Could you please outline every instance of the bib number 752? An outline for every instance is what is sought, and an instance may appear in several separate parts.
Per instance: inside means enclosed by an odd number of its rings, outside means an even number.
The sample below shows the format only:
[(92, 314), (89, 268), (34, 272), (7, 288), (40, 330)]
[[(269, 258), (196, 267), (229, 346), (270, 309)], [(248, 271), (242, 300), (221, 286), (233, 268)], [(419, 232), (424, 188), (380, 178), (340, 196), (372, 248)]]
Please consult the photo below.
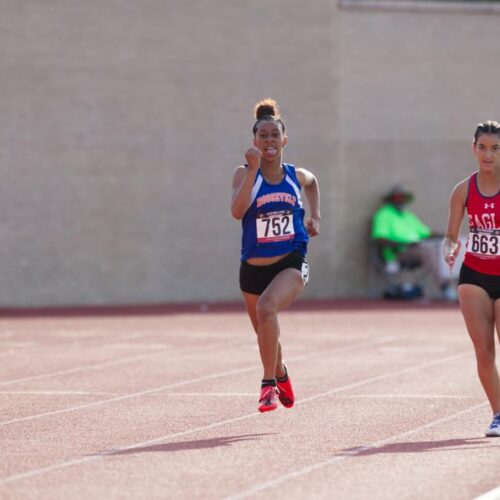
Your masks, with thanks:
[(265, 214), (263, 216), (256, 219), (257, 239), (259, 243), (282, 241), (293, 239), (294, 235), (293, 214), (287, 211), (288, 212), (281, 212)]

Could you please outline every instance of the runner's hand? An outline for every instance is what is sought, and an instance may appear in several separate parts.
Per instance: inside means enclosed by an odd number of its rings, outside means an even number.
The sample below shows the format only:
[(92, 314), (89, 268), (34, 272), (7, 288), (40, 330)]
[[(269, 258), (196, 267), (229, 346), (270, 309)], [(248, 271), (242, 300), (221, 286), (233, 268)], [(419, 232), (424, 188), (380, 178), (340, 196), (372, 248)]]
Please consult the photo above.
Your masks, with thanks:
[(257, 171), (259, 167), (260, 160), (262, 156), (262, 152), (257, 148), (253, 146), (246, 151), (245, 156), (248, 165), (248, 169), (251, 171)]
[(315, 219), (310, 217), (305, 220), (306, 229), (308, 233), (311, 237), (316, 236), (319, 234), (320, 230), (320, 224), (318, 219)]
[(453, 267), (459, 252), (461, 245), (461, 241), (459, 240), (455, 243), (448, 239), (445, 239), (443, 246), (444, 258), (445, 262), (449, 265), (450, 273)]

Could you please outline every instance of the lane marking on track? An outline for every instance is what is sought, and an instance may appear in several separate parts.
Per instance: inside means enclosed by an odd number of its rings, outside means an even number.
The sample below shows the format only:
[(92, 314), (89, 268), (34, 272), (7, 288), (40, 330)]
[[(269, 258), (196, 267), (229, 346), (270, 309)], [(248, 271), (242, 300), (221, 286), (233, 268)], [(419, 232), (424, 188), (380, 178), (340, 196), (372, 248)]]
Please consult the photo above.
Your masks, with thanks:
[(498, 487), (493, 489), (479, 496), (474, 498), (473, 500), (499, 500), (500, 498), (500, 486)]
[(285, 482), (310, 473), (323, 468), (331, 466), (350, 458), (355, 457), (365, 452), (387, 444), (395, 440), (410, 436), (419, 432), (433, 427), (468, 413), (475, 411), (488, 405), (487, 401), (476, 405), (418, 427), (360, 447), (343, 453), (326, 460), (312, 464), (275, 478), (272, 480), (258, 484), (249, 489), (240, 492), (236, 494), (225, 497), (225, 500), (234, 500), (252, 497), (253, 495), (277, 486)]
[(110, 361), (84, 366), (62, 370), (26, 377), (0, 382), (0, 386), (4, 386), (27, 382), (64, 375), (75, 373), (79, 373), (83, 371), (90, 371), (131, 362), (163, 353), (165, 351), (153, 351), (155, 352), (134, 356), (128, 357), (117, 360)]
[(339, 396), (345, 399), (358, 399), (362, 398), (371, 399), (385, 398), (390, 399), (441, 399), (475, 399), (477, 398), (474, 396), (452, 395), (434, 394), (355, 394), (351, 395), (347, 395)]
[[(67, 408), (44, 413), (27, 416), (0, 422), (0, 427), (12, 424), (36, 419), (80, 410), (99, 406), (138, 397), (140, 397), (174, 388), (223, 377), (227, 377), (256, 370), (256, 364), (245, 367), (217, 373), (184, 381), (123, 395), (112, 398)], [(316, 356), (324, 356), (325, 353), (334, 354), (346, 352), (360, 349), (359, 345), (356, 343), (347, 347), (335, 349), (331, 351), (322, 350), (312, 354), (311, 353), (300, 356), (289, 357), (288, 360), (293, 361), (312, 358)], [(364, 348), (373, 348), (373, 346), (364, 345)]]
[(218, 393), (212, 393), (192, 392), (187, 393), (169, 393), (169, 397), (172, 396), (193, 397), (191, 396), (200, 397), (248, 397), (257, 398), (257, 392), (247, 393), (233, 393), (229, 392), (225, 393), (224, 392)]
[[(375, 394), (371, 395), (365, 394), (356, 394), (352, 395), (342, 395), (338, 398), (347, 399), (426, 399), (454, 399), (458, 400), (477, 399), (477, 396), (448, 395), (436, 394)], [(257, 396), (256, 392), (248, 393), (220, 392), (216, 393), (206, 392), (185, 392), (179, 393), (171, 392), (168, 396), (193, 397), (249, 397), (256, 398)], [(4, 393), (9, 394), (9, 391)]]
[[(75, 465), (79, 465), (108, 456), (146, 446), (200, 432), (209, 430), (260, 416), (260, 412), (256, 411), (249, 414), (178, 432), (168, 434), (152, 439), (140, 442), (130, 446), (120, 447), (82, 458), (73, 459), (4, 477), (0, 481), (0, 485), (11, 483)], [(453, 361), (471, 355), (470, 351), (432, 362), (373, 377), (340, 387), (297, 401), (296, 406), (340, 392), (388, 378)], [(382, 441), (373, 443), (369, 447), (378, 446), (388, 440), (402, 437), (417, 431), (411, 430)], [(321, 467), (317, 464), (300, 470), (300, 475)], [(447, 417), (418, 428), (417, 430), (421, 430), (451, 418)], [(336, 460), (330, 459), (319, 464), (323, 467), (339, 459), (335, 456)], [(467, 409), (470, 411), (485, 406), (486, 402)], [(285, 482), (289, 475), (278, 478)], [(457, 416), (466, 412), (462, 411), (455, 414)], [(359, 454), (361, 449), (357, 449)], [(271, 486), (266, 486), (265, 489)]]
[(138, 350), (142, 349), (147, 350), (145, 349), (160, 350), (165, 351), (166, 349), (175, 350), (171, 346), (169, 347), (162, 343), (140, 342), (130, 343), (132, 342), (126, 343), (122, 342), (118, 343), (113, 343), (107, 344), (106, 348), (112, 349), (123, 350)]
[(58, 391), (54, 390), (50, 391), (46, 390), (47, 391), (0, 391), (0, 395), (47, 395), (51, 396), (68, 395), (108, 395), (108, 396), (112, 393), (100, 392), (76, 391)]
[[(36, 375), (0, 382), (0, 387), (10, 385), (37, 380), (75, 373), (100, 369), (136, 361), (142, 359), (156, 356), (172, 350), (172, 347), (166, 347), (165, 349), (157, 350), (139, 355), (126, 357), (121, 359), (109, 361), (88, 365)], [(207, 350), (221, 348), (217, 345), (215, 346), (204, 347), (203, 349), (195, 350), (189, 347), (184, 348), (185, 352), (190, 355), (200, 352), (206, 352)], [(234, 341), (229, 344), (232, 346), (242, 345), (247, 342), (243, 341)], [(175, 352), (177, 356), (182, 349), (178, 349)], [(227, 346), (229, 342), (225, 341), (224, 345)]]
[(28, 348), (39, 347), (39, 346), (36, 342), (30, 341), (13, 341), (15, 340), (11, 341), (2, 342), (2, 348), (13, 350), (14, 349), (19, 349)]
[(427, 347), (417, 346), (390, 346), (380, 349), (384, 352), (409, 353), (417, 352), (426, 353), (439, 353), (444, 352), (448, 350), (446, 346), (437, 346), (433, 347), (431, 346)]
[[(142, 359), (159, 355), (169, 351), (175, 352), (177, 356), (179, 351), (192, 355), (201, 352), (206, 352), (207, 349), (211, 350), (220, 348), (219, 344), (214, 344), (194, 351), (190, 346), (176, 349), (169, 345), (164, 349), (160, 349), (135, 356), (128, 357), (117, 360), (109, 361), (61, 370), (0, 382), (0, 387), (4, 386), (59, 376), (110, 367), (131, 362)], [(226, 339), (223, 346), (228, 346), (248, 345), (253, 348), (259, 348), (255, 344), (254, 338), (244, 340), (236, 339), (231, 341)], [(373, 347), (393, 341), (396, 337), (386, 336), (378, 339), (372, 346)], [(117, 340), (124, 338), (140, 337), (148, 335), (143, 333), (136, 333), (121, 337)], [(365, 337), (356, 337), (358, 343), (352, 345), (359, 345), (359, 341), (365, 340)], [(10, 352), (4, 354), (13, 354)]]
[[(163, 332), (155, 330), (142, 330), (121, 335), (109, 339), (109, 330), (100, 328), (91, 330), (51, 330), (47, 332), (43, 331), (48, 337), (72, 341), (71, 343), (65, 342), (64, 343), (46, 344), (42, 342), (24, 341), (19, 341), (16, 345), (9, 343), (11, 353), (23, 349), (23, 355), (29, 351), (44, 349), (44, 352), (52, 350), (60, 351), (62, 345), (71, 348), (79, 347), (83, 345), (88, 348), (93, 348), (102, 347), (106, 348), (110, 346), (110, 342), (116, 343), (125, 340), (141, 339), (152, 336), (157, 336)], [(182, 338), (183, 340), (191, 338), (190, 333), (183, 330), (178, 330), (173, 338)], [(203, 337), (200, 332), (199, 336), (194, 335), (193, 338), (216, 338), (217, 340), (222, 339), (222, 335), (213, 335), (205, 331)], [(1, 342), (0, 346), (5, 346), (6, 342)], [(169, 349), (175, 349), (175, 348), (169, 345)], [(147, 344), (140, 344), (147, 348)], [(167, 337), (168, 340), (172, 340), (172, 337)], [(89, 342), (80, 342), (81, 339)], [(112, 334), (115, 333), (113, 329)]]

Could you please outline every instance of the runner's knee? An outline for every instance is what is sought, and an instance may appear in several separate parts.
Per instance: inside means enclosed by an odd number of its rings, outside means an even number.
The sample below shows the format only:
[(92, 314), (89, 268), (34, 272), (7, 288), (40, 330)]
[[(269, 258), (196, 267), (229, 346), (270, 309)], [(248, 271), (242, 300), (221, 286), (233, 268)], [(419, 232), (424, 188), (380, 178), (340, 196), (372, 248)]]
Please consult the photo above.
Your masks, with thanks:
[(276, 316), (278, 309), (277, 303), (270, 298), (265, 296), (261, 296), (257, 303), (256, 310), (257, 316), (259, 323), (264, 323), (275, 316)]
[(495, 355), (494, 344), (492, 349), (486, 346), (475, 346), (476, 357), (478, 365), (486, 367), (487, 366), (495, 365)]

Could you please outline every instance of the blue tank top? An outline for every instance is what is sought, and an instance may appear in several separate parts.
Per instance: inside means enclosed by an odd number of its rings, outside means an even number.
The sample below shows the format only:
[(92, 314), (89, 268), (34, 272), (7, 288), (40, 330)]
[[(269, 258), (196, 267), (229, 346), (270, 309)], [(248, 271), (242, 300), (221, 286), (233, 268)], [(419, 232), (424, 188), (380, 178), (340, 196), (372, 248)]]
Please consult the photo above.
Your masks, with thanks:
[(251, 195), (251, 203), (242, 220), (242, 240), (241, 261), (254, 257), (271, 257), (288, 253), (298, 250), (305, 256), (309, 238), (303, 222), (305, 211), (302, 204), (300, 191), (301, 187), (296, 175), (295, 166), (283, 163), (285, 176), (280, 184), (270, 184), (266, 182), (259, 168), (253, 187)]

